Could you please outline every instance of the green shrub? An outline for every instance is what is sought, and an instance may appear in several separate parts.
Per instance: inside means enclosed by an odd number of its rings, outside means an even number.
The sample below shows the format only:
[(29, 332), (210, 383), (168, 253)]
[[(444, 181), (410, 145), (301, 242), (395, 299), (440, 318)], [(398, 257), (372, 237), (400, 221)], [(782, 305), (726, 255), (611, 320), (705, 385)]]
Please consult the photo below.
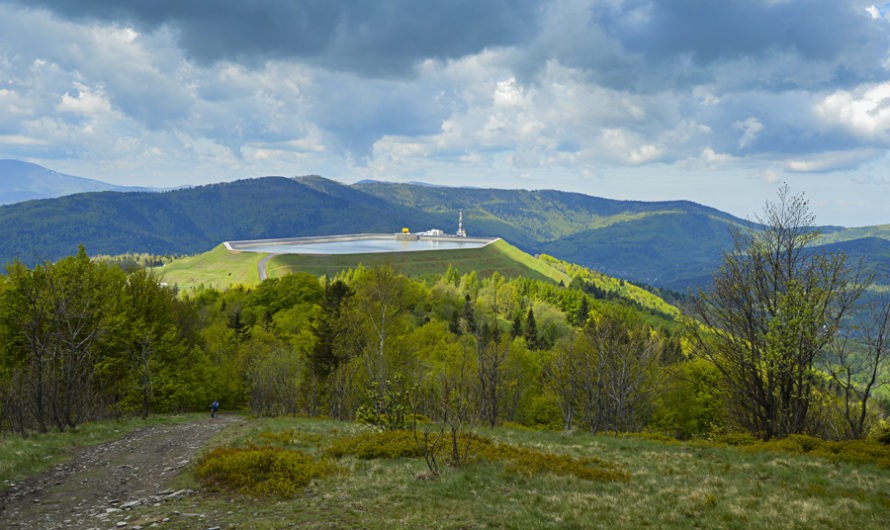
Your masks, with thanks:
[(535, 396), (528, 400), (523, 420), (523, 424), (528, 428), (539, 430), (545, 430), (558, 431), (563, 429), (562, 415), (560, 410), (558, 401), (555, 395), (548, 393), (541, 395)]
[(282, 498), (292, 497), (314, 479), (329, 475), (337, 471), (336, 465), (326, 460), (317, 460), (300, 451), (268, 446), (263, 447), (252, 446), (245, 448), (216, 448), (200, 459), (195, 470), (195, 475), (211, 488), (221, 488), (257, 496), (276, 496)]
[(607, 463), (597, 458), (574, 458), (570, 456), (534, 451), (523, 451), (515, 456), (511, 461), (508, 470), (524, 473), (531, 475), (539, 473), (548, 472), (560, 475), (567, 475), (586, 480), (619, 481), (627, 481), (630, 477), (629, 473), (612, 464)]
[(890, 446), (869, 440), (833, 441), (827, 441), (816, 437), (805, 435), (790, 435), (786, 438), (767, 441), (759, 441), (752, 438), (748, 439), (743, 436), (731, 435), (729, 442), (721, 442), (727, 445), (733, 445), (746, 452), (777, 452), (795, 454), (804, 454), (828, 459), (832, 461), (840, 461), (873, 464), (883, 468), (890, 468)]
[(867, 440), (886, 445), (890, 445), (890, 421), (882, 420), (870, 430)]
[(642, 431), (644, 432), (630, 433), (622, 433), (621, 436), (628, 438), (632, 438), (649, 440), (671, 445), (677, 445), (681, 443), (677, 438), (661, 432), (649, 431)]
[(824, 440), (812, 436), (797, 434), (793, 434), (783, 439), (769, 442), (764, 445), (774, 444), (778, 447), (783, 449), (788, 452), (801, 453), (809, 453), (815, 450), (824, 448), (826, 443)]
[[(489, 439), (478, 435), (462, 433), (457, 442), (463, 447), (469, 447), (470, 460), (483, 459), (507, 463), (505, 471), (527, 475), (548, 472), (560, 475), (568, 475), (587, 480), (623, 481), (629, 479), (629, 474), (619, 467), (596, 458), (577, 458), (566, 455), (553, 454), (507, 444), (496, 443)], [(416, 442), (412, 431), (375, 431), (336, 440), (324, 453), (330, 457), (340, 457), (349, 455), (364, 459), (411, 457), (422, 457), (423, 453)], [(445, 443), (445, 437), (439, 443)]]
[(752, 452), (771, 451), (799, 454), (807, 454), (819, 449), (825, 448), (827, 442), (819, 438), (807, 435), (793, 434), (785, 438), (762, 441), (758, 440), (748, 444), (741, 444), (745, 450)]
[(619, 467), (594, 457), (578, 458), (566, 455), (542, 452), (537, 450), (505, 444), (496, 444), (485, 438), (478, 437), (472, 441), (471, 452), (492, 461), (503, 461), (507, 462), (506, 471), (530, 476), (540, 473), (548, 472), (559, 475), (567, 475), (586, 480), (623, 481), (629, 480), (630, 474)]
[(390, 430), (386, 431), (371, 431), (348, 437), (337, 439), (325, 452), (326, 456), (339, 457), (350, 455), (363, 459), (411, 457), (420, 457), (424, 455), (416, 442), (412, 431), (404, 430)]
[(294, 429), (290, 429), (276, 432), (268, 431), (261, 432), (257, 437), (266, 445), (275, 445), (284, 446), (301, 444), (318, 444), (323, 438), (318, 434), (301, 432)]
[(650, 429), (662, 431), (676, 438), (684, 440), (708, 438), (723, 432), (727, 423), (721, 374), (712, 363), (700, 357), (695, 357), (670, 365), (666, 371), (665, 390), (656, 395), (653, 400), (653, 413), (648, 424)]
[(862, 440), (850, 440), (852, 441), (829, 442), (825, 442), (818, 448), (808, 454), (826, 458), (836, 461), (841, 461), (865, 463), (870, 463), (882, 468), (890, 468), (890, 445), (886, 445), (874, 442)]
[(717, 436), (712, 439), (712, 442), (717, 445), (724, 445), (736, 447), (752, 445), (759, 443), (759, 440), (749, 433), (736, 432), (734, 433), (729, 433)]
[(410, 391), (404, 388), (404, 377), (398, 374), (391, 380), (387, 380), (383, 386), (377, 382), (371, 382), (367, 390), (368, 403), (361, 405), (356, 412), (356, 422), (384, 430), (403, 430), (409, 427), (412, 418), (410, 403)]

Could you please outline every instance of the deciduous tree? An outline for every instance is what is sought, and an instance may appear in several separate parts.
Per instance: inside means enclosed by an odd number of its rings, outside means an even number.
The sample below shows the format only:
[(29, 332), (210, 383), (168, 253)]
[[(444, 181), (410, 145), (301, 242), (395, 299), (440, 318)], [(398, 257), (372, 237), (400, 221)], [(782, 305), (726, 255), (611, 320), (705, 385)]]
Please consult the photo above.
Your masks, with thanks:
[(698, 323), (689, 326), (696, 352), (713, 362), (726, 382), (728, 401), (741, 425), (765, 439), (806, 432), (811, 415), (817, 378), (813, 368), (815, 359), (835, 335), (853, 302), (861, 292), (862, 286), (845, 255), (816, 251), (812, 246), (819, 234), (804, 196), (792, 196), (784, 185), (775, 203), (767, 203), (761, 226), (735, 232), (733, 248), (724, 253), (721, 267), (714, 275), (711, 290), (700, 290), (692, 303)]

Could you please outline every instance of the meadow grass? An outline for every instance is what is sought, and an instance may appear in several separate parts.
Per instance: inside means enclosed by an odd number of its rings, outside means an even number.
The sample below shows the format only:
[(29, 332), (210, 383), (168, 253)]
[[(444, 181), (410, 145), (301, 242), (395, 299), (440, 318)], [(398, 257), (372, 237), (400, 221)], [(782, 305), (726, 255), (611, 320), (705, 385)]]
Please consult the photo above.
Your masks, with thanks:
[[(874, 465), (839, 461), (807, 455), (662, 441), (633, 437), (479, 428), (477, 433), (498, 443), (580, 459), (594, 458), (627, 472), (627, 480), (584, 480), (571, 475), (535, 470), (526, 473), (507, 462), (483, 458), (460, 468), (443, 467), (440, 477), (430, 477), (422, 458), (360, 458), (344, 455), (335, 460), (341, 472), (312, 481), (291, 499), (263, 498), (204, 490), (196, 479), (186, 477), (187, 484), (203, 493), (159, 507), (144, 507), (136, 516), (147, 522), (174, 512), (204, 514), (201, 520), (176, 520), (177, 527), (202, 529), (209, 521), (224, 527), (279, 528), (291, 526), (313, 528), (584, 528), (611, 527), (634, 528), (885, 528), (890, 507), (890, 472)], [(321, 459), (335, 441), (365, 432), (363, 426), (324, 420), (281, 418), (252, 420), (230, 428), (217, 442), (235, 447), (265, 444), (291, 448)]]
[(266, 255), (261, 253), (229, 251), (222, 244), (207, 252), (200, 254), (177, 259), (167, 265), (153, 269), (160, 275), (162, 281), (169, 285), (176, 285), (179, 289), (188, 291), (201, 286), (218, 289), (222, 289), (235, 285), (243, 285), (250, 286), (259, 284), (258, 262)]

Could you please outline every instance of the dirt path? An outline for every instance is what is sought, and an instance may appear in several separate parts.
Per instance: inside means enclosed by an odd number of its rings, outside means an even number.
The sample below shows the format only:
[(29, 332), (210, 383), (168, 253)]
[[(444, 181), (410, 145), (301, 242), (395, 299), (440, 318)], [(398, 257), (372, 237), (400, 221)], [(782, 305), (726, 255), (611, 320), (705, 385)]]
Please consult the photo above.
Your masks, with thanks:
[(155, 504), (190, 494), (189, 490), (172, 490), (169, 484), (209, 440), (226, 426), (240, 419), (235, 416), (220, 415), (215, 418), (184, 424), (147, 427), (130, 433), (118, 440), (77, 450), (71, 460), (39, 475), (20, 482), (0, 493), (0, 529), (98, 529), (131, 527), (125, 520), (127, 510), (145, 504)]

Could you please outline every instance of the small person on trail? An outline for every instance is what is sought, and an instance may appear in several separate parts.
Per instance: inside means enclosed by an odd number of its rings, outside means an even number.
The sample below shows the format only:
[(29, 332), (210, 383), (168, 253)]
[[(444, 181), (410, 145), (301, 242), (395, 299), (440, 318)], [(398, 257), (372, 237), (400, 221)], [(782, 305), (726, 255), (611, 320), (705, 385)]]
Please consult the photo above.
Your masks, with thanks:
[(218, 401), (214, 401), (210, 406), (211, 410), (210, 416), (215, 418), (215, 415), (219, 407), (219, 403)]

